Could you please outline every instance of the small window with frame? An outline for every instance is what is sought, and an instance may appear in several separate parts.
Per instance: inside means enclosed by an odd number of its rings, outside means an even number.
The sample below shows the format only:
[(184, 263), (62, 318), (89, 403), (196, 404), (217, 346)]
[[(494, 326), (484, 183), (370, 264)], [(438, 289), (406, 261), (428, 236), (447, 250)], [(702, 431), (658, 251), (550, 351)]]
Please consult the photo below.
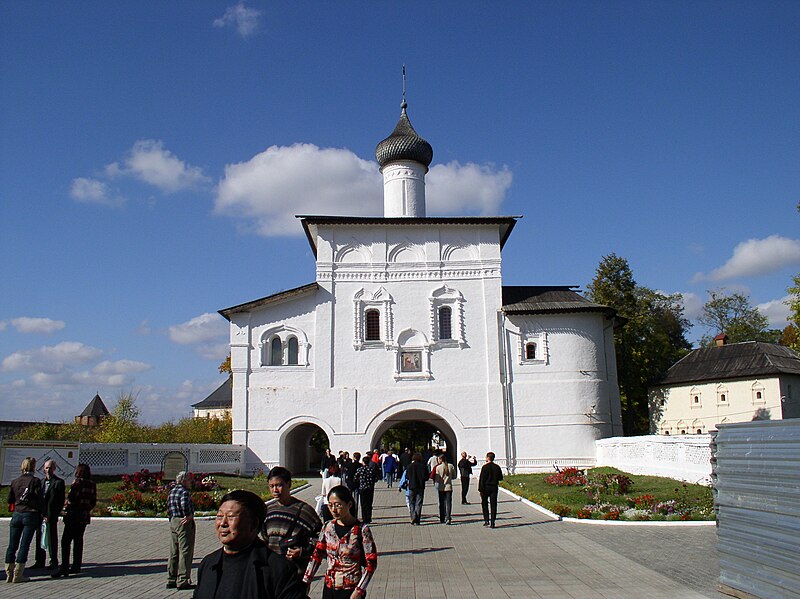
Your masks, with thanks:
[(380, 320), (380, 311), (376, 309), (368, 309), (365, 313), (365, 341), (381, 341)]

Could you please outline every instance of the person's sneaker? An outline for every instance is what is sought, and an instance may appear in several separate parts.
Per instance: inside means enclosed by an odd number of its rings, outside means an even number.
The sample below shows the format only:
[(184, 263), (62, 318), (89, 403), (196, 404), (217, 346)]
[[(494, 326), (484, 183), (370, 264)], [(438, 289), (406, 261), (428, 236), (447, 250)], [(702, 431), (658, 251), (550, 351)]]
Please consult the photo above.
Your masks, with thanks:
[(166, 588), (169, 589), (173, 589), (177, 588), (177, 583), (172, 581), (170, 581), (166, 583)]

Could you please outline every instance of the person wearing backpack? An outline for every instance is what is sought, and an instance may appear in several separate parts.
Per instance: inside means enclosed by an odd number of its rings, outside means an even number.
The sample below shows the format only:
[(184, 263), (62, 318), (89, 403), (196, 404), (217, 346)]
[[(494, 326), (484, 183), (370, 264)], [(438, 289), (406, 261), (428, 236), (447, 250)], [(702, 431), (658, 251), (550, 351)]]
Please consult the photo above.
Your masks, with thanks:
[(9, 489), (7, 502), (13, 513), (10, 524), (10, 536), (5, 558), (5, 569), (8, 583), (20, 583), (27, 582), (31, 579), (24, 576), (24, 572), (31, 543), (37, 531), (41, 525), (43, 505), (41, 481), (34, 476), (37, 461), (32, 457), (26, 457), (21, 464), (21, 476), (13, 480)]

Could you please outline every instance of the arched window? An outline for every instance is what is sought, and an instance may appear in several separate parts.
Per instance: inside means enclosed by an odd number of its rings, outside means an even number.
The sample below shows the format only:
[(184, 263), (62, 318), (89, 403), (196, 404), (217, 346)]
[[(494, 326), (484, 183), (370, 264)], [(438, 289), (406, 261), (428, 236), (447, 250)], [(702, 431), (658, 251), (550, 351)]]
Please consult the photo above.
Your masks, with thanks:
[(376, 309), (370, 309), (365, 312), (365, 341), (380, 341), (381, 338), (380, 333), (380, 311)]
[(438, 311), (439, 321), (439, 339), (452, 339), (452, 309), (448, 306), (441, 306)]
[(537, 345), (533, 342), (528, 342), (525, 347), (525, 359), (529, 360), (533, 360), (537, 359)]
[(287, 363), (289, 365), (298, 365), (299, 347), (298, 341), (296, 337), (289, 337), (287, 343), (288, 348)]
[(696, 434), (700, 435), (703, 434), (702, 429), (697, 429), (696, 432)]
[(282, 355), (283, 349), (281, 339), (278, 337), (274, 337), (270, 343), (270, 360), (269, 364), (273, 366), (282, 365)]

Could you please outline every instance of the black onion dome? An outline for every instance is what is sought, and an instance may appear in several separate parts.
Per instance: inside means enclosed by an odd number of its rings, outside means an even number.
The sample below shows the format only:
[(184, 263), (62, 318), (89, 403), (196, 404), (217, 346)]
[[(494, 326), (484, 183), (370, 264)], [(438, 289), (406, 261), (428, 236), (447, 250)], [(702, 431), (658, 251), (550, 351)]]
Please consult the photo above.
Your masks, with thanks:
[(404, 160), (414, 161), (422, 164), (427, 168), (433, 160), (433, 150), (431, 145), (417, 134), (409, 120), (406, 111), (405, 101), (401, 106), (402, 110), (400, 118), (392, 134), (377, 145), (375, 154), (378, 162), (382, 169), (387, 164), (395, 161)]

